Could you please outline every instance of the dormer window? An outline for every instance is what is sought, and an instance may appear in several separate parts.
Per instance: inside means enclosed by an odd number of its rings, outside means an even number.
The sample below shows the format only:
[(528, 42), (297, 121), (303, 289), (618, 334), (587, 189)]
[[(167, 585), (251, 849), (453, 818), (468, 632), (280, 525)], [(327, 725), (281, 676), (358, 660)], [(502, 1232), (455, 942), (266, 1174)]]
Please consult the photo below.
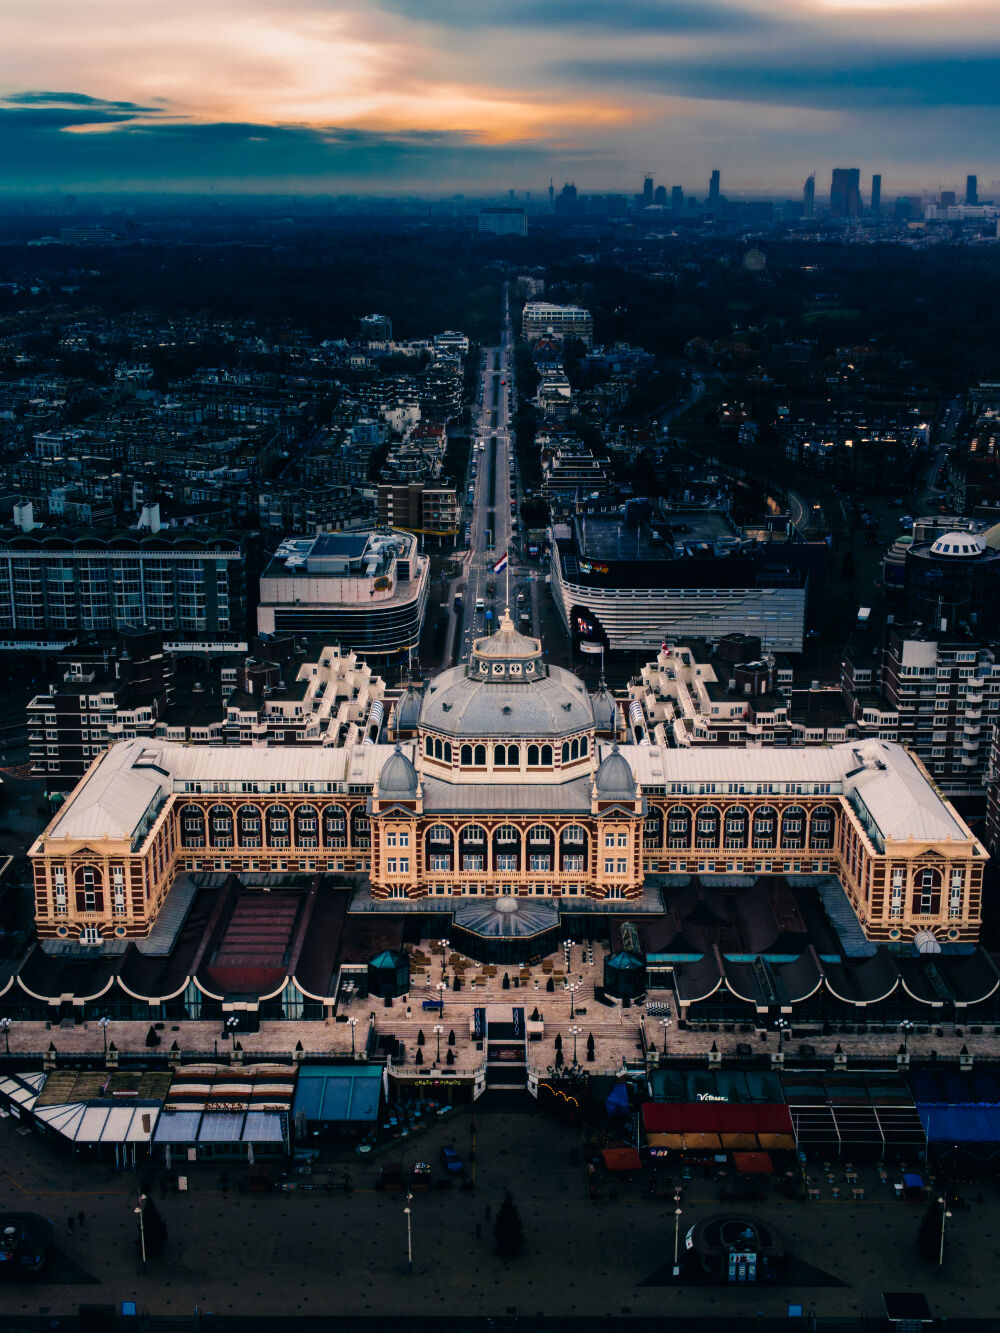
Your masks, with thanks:
[(503, 663), (494, 663), (492, 669), (493, 674), (496, 676), (502, 676), (504, 669)]
[(521, 674), (522, 668), (521, 663), (511, 663), (509, 669), (509, 674), (512, 676), (517, 676)]

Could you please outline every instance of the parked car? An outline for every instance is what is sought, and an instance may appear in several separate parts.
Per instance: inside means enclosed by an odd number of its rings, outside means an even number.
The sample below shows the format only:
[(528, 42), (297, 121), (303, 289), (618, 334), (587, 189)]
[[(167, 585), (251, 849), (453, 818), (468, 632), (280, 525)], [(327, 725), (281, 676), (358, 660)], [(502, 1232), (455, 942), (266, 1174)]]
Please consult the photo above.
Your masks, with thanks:
[(456, 1175), (461, 1175), (464, 1170), (463, 1162), (454, 1146), (450, 1145), (444, 1145), (440, 1151), (440, 1156), (441, 1162), (444, 1168), (449, 1174)]

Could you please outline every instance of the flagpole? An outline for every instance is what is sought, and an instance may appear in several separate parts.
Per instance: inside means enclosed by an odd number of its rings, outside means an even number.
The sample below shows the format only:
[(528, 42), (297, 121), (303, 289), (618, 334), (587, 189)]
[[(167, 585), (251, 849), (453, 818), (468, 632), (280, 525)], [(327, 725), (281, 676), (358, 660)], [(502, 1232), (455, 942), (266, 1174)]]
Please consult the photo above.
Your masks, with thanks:
[(505, 611), (509, 617), (509, 586), (510, 572), (509, 549), (508, 547), (506, 560), (507, 560), (505, 569), (506, 577), (506, 602)]

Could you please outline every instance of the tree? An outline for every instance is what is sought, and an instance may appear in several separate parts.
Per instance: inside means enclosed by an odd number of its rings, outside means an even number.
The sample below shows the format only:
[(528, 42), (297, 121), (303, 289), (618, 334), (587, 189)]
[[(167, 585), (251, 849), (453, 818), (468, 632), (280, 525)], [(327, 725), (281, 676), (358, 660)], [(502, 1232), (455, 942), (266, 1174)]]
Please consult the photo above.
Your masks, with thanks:
[(153, 1199), (147, 1196), (142, 1208), (142, 1234), (139, 1238), (140, 1246), (144, 1235), (146, 1258), (151, 1259), (159, 1257), (165, 1248), (167, 1237), (167, 1227)]
[(546, 991), (549, 993), (554, 993), (555, 988), (554, 979), (552, 976), (549, 976), (546, 985)]
[(424, 1033), (422, 1029), (419, 1029), (417, 1036), (417, 1044), (419, 1048), (425, 1044), (425, 1038)]
[(588, 1036), (586, 1047), (587, 1053), (587, 1062), (593, 1062), (595, 1057), (595, 1042), (592, 1032)]
[(505, 1259), (514, 1258), (520, 1253), (524, 1242), (523, 1226), (511, 1193), (507, 1191), (497, 1211), (493, 1232), (498, 1255)]
[(423, 1056), (422, 1051), (419, 1047), (416, 1051), (415, 1057), (414, 1061), (415, 1065), (423, 1065)]
[(456, 1043), (456, 1036), (453, 1029), (449, 1031), (447, 1044), (450, 1046), (454, 1046)]
[(145, 1040), (145, 1044), (147, 1048), (157, 1047), (160, 1043), (160, 1038), (154, 1027), (150, 1026)]
[(455, 1054), (453, 1049), (449, 1047), (446, 1053), (446, 1063), (450, 1066), (454, 1064), (455, 1060)]
[(557, 1033), (554, 1040), (554, 1047), (557, 1051), (562, 1049), (562, 1039), (561, 1034)]

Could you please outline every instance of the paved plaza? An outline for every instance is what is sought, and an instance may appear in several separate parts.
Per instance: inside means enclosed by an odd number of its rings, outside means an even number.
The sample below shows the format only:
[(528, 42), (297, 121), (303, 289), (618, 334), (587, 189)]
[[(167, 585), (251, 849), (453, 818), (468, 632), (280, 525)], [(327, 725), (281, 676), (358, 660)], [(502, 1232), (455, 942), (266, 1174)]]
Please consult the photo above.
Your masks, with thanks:
[[(150, 1313), (220, 1313), (470, 1314), (545, 1313), (605, 1315), (784, 1313), (786, 1300), (798, 1300), (821, 1316), (878, 1313), (881, 1289), (925, 1290), (933, 1311), (990, 1316), (996, 1309), (993, 1269), (1000, 1232), (1000, 1198), (993, 1184), (968, 1188), (968, 1212), (957, 1208), (951, 1222), (946, 1264), (940, 1274), (916, 1259), (915, 1237), (922, 1207), (897, 1201), (891, 1182), (882, 1185), (874, 1168), (857, 1167), (866, 1187), (864, 1200), (833, 1196), (820, 1162), (813, 1168), (824, 1185), (819, 1202), (789, 1202), (767, 1184), (763, 1201), (744, 1206), (780, 1227), (803, 1272), (811, 1265), (829, 1285), (742, 1289), (672, 1284), (673, 1197), (649, 1199), (638, 1182), (602, 1190), (600, 1200), (588, 1200), (587, 1156), (578, 1127), (560, 1124), (525, 1102), (525, 1109), (491, 1108), (489, 1093), (474, 1113), (465, 1108), (399, 1150), (403, 1160), (436, 1160), (444, 1142), (458, 1147), (474, 1186), (416, 1193), (412, 1203), (414, 1272), (408, 1275), (404, 1197), (374, 1190), (377, 1164), (331, 1153), (314, 1171), (313, 1181), (352, 1179), (353, 1191), (245, 1194), (246, 1163), (192, 1164), (186, 1193), (163, 1193), (155, 1180), (149, 1189), (169, 1228), (167, 1251), (141, 1276), (135, 1242), (136, 1177), (68, 1159), (53, 1144), (19, 1132), (14, 1121), (0, 1122), (0, 1207), (37, 1209), (53, 1219), (64, 1260), (95, 1281), (0, 1287), (0, 1315), (66, 1313), (82, 1302), (133, 1300)], [(518, 1203), (528, 1240), (522, 1257), (506, 1265), (494, 1256), (490, 1217), (508, 1187)], [(682, 1182), (683, 1227), (722, 1207), (715, 1178)], [(68, 1231), (65, 1219), (82, 1211), (86, 1222)]]

